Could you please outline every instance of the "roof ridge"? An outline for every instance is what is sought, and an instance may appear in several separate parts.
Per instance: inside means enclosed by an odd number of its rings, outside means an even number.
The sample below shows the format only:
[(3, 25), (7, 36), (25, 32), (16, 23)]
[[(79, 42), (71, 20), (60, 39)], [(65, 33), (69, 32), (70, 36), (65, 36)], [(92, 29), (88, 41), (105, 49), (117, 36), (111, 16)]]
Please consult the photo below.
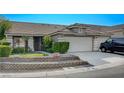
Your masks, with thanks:
[(17, 21), (11, 21), (9, 22), (16, 23), (21, 23), (34, 24), (45, 25), (58, 26), (69, 26), (67, 25), (55, 24), (43, 23), (37, 23), (33, 22), (35, 23), (31, 22), (27, 22)]
[(69, 26), (74, 25), (86, 25), (93, 26), (106, 27), (110, 27), (112, 26), (100, 25), (94, 24), (90, 24), (84, 23), (86, 24), (82, 23), (75, 23), (73, 24), (72, 24)]
[(120, 26), (124, 25), (124, 24), (119, 24), (115, 25), (112, 26)]

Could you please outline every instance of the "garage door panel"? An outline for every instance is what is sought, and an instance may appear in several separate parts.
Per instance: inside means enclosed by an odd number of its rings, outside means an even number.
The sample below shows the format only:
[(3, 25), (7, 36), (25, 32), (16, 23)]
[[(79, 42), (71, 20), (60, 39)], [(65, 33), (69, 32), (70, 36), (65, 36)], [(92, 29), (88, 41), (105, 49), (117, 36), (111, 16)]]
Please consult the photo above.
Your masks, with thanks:
[(90, 37), (65, 37), (65, 40), (70, 42), (69, 51), (69, 52), (73, 52), (84, 51), (92, 51), (92, 38)]

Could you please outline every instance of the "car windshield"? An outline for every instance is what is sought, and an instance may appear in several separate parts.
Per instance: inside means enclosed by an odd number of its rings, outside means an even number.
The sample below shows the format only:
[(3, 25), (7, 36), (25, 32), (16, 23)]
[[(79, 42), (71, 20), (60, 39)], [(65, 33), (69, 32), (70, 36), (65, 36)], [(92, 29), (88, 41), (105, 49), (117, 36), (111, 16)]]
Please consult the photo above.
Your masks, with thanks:
[(113, 39), (114, 42), (123, 43), (124, 43), (124, 38), (117, 38)]

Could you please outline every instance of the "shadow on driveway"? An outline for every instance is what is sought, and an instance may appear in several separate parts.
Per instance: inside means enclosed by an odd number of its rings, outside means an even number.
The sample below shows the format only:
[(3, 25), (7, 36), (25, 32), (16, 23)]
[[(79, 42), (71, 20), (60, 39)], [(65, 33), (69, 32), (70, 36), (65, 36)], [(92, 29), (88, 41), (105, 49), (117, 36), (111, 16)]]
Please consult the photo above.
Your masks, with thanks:
[(116, 52), (112, 54), (116, 54), (119, 55), (124, 56), (124, 53), (122, 52)]

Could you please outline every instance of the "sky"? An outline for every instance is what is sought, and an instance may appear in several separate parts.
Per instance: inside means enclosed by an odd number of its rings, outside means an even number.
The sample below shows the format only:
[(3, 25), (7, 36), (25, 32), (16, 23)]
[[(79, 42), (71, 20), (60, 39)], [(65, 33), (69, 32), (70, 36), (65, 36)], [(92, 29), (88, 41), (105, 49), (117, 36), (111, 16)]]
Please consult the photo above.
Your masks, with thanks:
[(121, 24), (124, 24), (124, 14), (0, 14), (0, 16), (4, 16), (5, 17), (11, 21), (25, 22), (40, 23), (56, 24), (68, 25), (76, 23), (88, 24), (101, 25), (109, 26)]

